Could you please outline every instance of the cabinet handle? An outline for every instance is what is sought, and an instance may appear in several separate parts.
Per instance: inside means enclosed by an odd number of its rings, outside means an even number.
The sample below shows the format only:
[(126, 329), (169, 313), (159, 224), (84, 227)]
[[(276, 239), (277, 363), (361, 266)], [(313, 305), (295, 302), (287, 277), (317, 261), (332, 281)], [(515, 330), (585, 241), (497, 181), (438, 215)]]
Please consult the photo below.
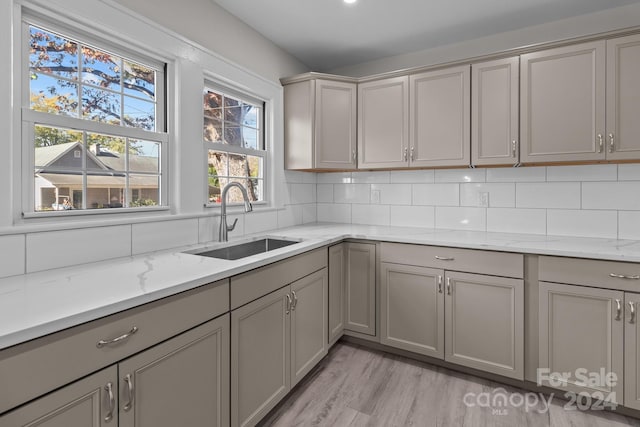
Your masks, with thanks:
[(609, 276), (613, 278), (627, 279), (632, 280), (638, 280), (640, 279), (640, 275), (634, 275), (630, 276), (612, 273), (610, 273)]
[(113, 419), (113, 415), (115, 408), (115, 399), (113, 391), (113, 384), (109, 381), (104, 388), (108, 395), (109, 401), (109, 410), (105, 416), (104, 421), (108, 423), (109, 422)]
[(414, 147), (412, 146), (410, 150), (410, 160), (413, 161), (414, 161)]
[(438, 293), (443, 293), (442, 284), (442, 276), (438, 274), (437, 279)]
[(435, 259), (443, 261), (452, 261), (456, 259), (452, 257), (445, 257), (437, 256), (436, 254)]
[(407, 161), (408, 157), (408, 149), (406, 148), (404, 148), (404, 161)]
[(111, 339), (98, 341), (96, 345), (98, 349), (99, 348), (103, 348), (102, 347), (107, 345), (114, 344), (127, 339), (131, 336), (138, 332), (138, 328), (135, 326), (133, 326), (130, 331), (118, 337)]
[(615, 148), (614, 137), (615, 136), (611, 133), (608, 135), (609, 139), (609, 153), (613, 153)]
[(598, 142), (598, 152), (601, 153), (603, 152), (604, 147), (603, 136), (602, 134), (598, 134), (597, 136)]
[(288, 294), (287, 293), (286, 298), (287, 300), (285, 314), (287, 314), (288, 315), (290, 313), (291, 309), (292, 300), (290, 295)]
[(511, 145), (512, 143), (512, 157), (515, 158), (517, 157), (517, 142), (516, 140), (512, 140)]
[(357, 158), (356, 154), (356, 150), (353, 150), (352, 153), (352, 159), (355, 164)]
[(292, 312), (293, 311), (296, 309), (298, 300), (295, 291), (292, 291), (291, 293), (293, 297), (293, 302), (291, 308)]
[(446, 285), (447, 291), (447, 295), (451, 295), (451, 280), (448, 276)]
[(127, 374), (124, 378), (124, 381), (127, 385), (128, 396), (128, 400), (126, 404), (123, 406), (123, 410), (126, 411), (132, 410), (131, 409), (133, 405), (134, 395), (134, 387), (133, 380), (131, 376), (131, 374)]
[(635, 319), (635, 303), (630, 301), (628, 304), (630, 308), (630, 318), (629, 323), (632, 324), (634, 323)]
[(620, 299), (616, 299), (617, 313), (615, 319), (616, 320), (620, 320), (621, 318), (621, 313), (622, 309), (621, 305), (621, 301)]

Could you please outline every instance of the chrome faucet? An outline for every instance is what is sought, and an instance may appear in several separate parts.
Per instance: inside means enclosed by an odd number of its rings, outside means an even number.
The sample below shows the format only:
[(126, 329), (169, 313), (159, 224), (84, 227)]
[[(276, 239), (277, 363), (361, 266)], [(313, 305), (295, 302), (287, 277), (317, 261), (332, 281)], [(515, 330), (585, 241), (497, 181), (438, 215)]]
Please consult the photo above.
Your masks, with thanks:
[(245, 212), (251, 212), (253, 208), (251, 204), (246, 190), (244, 186), (237, 182), (229, 182), (223, 189), (221, 195), (221, 213), (219, 233), (219, 241), (224, 242), (228, 241), (228, 232), (234, 229), (238, 220), (237, 217), (231, 226), (227, 226), (227, 215), (226, 211), (227, 207), (227, 195), (228, 191), (231, 187), (235, 187), (239, 188), (243, 196)]

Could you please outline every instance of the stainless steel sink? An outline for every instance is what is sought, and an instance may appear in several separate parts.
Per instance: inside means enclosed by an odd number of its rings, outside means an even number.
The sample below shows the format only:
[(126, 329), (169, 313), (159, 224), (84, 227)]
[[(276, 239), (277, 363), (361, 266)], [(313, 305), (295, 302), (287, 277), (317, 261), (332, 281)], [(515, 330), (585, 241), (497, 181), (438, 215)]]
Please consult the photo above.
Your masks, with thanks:
[(196, 255), (229, 260), (235, 260), (285, 247), (294, 244), (299, 243), (299, 241), (286, 240), (271, 238), (263, 238), (263, 239), (246, 242), (206, 251), (202, 252), (197, 252), (193, 253)]

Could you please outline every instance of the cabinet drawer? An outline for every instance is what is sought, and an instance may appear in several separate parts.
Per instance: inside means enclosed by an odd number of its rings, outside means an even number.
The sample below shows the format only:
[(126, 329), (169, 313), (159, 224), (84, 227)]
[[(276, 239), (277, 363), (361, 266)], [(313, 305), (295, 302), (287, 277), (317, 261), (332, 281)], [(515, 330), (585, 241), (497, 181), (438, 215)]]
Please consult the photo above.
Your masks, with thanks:
[(640, 264), (636, 263), (572, 258), (547, 256), (539, 256), (539, 280), (542, 281), (571, 284), (584, 285), (605, 288), (609, 288), (636, 292), (640, 291)]
[(423, 266), (448, 270), (518, 278), (524, 278), (524, 258), (522, 254), (466, 249), (408, 244), (388, 243), (381, 244), (381, 261), (409, 265)]
[[(229, 284), (227, 279), (214, 283), (81, 325), (0, 351), (0, 383), (10, 385), (0, 388), (0, 413), (97, 370), (114, 363), (228, 311), (229, 307)], [(104, 345), (99, 348), (96, 344), (101, 340), (108, 340), (128, 334), (134, 326), (138, 328), (137, 332), (116, 343)]]
[(269, 265), (231, 278), (231, 309), (233, 310), (295, 281), (327, 266), (327, 247), (322, 248), (298, 255), (286, 260)]

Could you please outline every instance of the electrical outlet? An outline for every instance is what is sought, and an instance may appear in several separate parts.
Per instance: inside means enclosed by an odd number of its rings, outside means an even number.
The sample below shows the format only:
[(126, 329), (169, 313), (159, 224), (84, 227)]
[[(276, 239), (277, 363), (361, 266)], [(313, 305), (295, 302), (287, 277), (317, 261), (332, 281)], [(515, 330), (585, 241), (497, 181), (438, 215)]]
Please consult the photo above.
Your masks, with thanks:
[(489, 205), (489, 193), (487, 192), (480, 192), (478, 193), (479, 197), (479, 206), (482, 207), (488, 207)]
[(378, 204), (380, 203), (381, 195), (381, 191), (379, 190), (371, 190), (371, 203), (374, 204)]

